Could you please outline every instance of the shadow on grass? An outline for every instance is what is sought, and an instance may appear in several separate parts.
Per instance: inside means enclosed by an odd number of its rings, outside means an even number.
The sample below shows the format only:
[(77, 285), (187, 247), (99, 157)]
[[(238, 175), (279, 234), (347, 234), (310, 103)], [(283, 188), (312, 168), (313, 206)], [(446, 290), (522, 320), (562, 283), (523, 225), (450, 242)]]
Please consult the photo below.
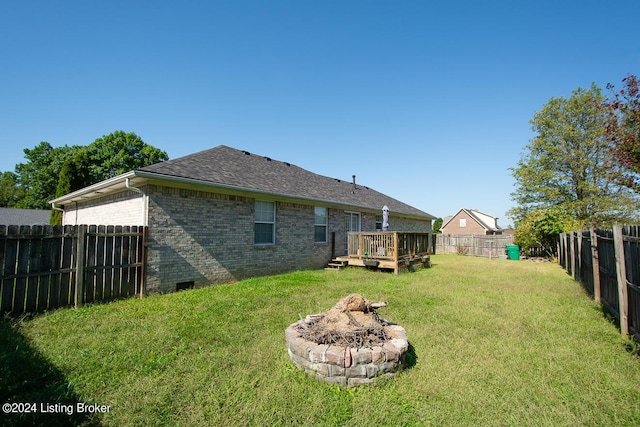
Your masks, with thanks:
[[(621, 333), (620, 322), (617, 313), (613, 310), (609, 308), (605, 303), (597, 307), (597, 309), (608, 322), (614, 326), (619, 333)], [(623, 347), (627, 352), (636, 357), (640, 363), (640, 341), (636, 335), (634, 335), (632, 331), (629, 331), (628, 342), (622, 344)]]
[(415, 347), (410, 343), (409, 343), (407, 352), (405, 353), (403, 365), (405, 369), (409, 369), (413, 367), (417, 364), (417, 361), (418, 357), (415, 351)]
[(30, 345), (28, 341), (20, 332), (16, 319), (4, 318), (0, 320), (0, 404), (4, 405), (0, 417), (2, 426), (100, 426), (99, 420), (88, 413), (77, 413), (77, 403), (82, 401), (65, 378), (62, 372), (50, 364), (42, 354)]

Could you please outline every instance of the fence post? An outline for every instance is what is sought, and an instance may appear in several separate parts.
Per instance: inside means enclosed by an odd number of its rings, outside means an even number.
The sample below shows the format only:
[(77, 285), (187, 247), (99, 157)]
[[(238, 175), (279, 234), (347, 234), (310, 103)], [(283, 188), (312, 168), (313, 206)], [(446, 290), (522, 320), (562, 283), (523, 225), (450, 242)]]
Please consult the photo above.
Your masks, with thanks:
[[(142, 265), (141, 269), (140, 288), (140, 298), (144, 297), (146, 285), (145, 278), (146, 270), (145, 272), (146, 260), (146, 249), (147, 241), (148, 227), (143, 225), (142, 230), (142, 246), (141, 250), (142, 252), (141, 257)], [(332, 234), (332, 258), (335, 251), (335, 231)]]
[(476, 255), (476, 251), (477, 251), (475, 235), (471, 235), (471, 255), (474, 256)]
[(592, 261), (594, 294), (594, 299), (597, 304), (601, 304), (601, 298), (600, 275), (599, 263), (598, 248), (598, 239), (597, 234), (595, 229), (590, 229)]
[(621, 333), (624, 338), (628, 338), (628, 295), (626, 275), (626, 271), (624, 249), (624, 242), (623, 240), (622, 227), (617, 224), (613, 226), (613, 232), (615, 255), (617, 278), (620, 324)]
[(578, 258), (577, 262), (578, 262), (579, 277), (581, 278), (581, 281), (584, 277), (584, 272), (583, 270), (584, 266), (582, 250), (583, 246), (583, 235), (582, 231), (579, 231), (577, 235), (578, 239), (578, 246), (577, 250)]
[(558, 249), (558, 256), (557, 258), (558, 264), (565, 268), (566, 268), (566, 266), (564, 260), (564, 233), (560, 233), (557, 245)]
[(570, 232), (572, 233), (568, 234), (569, 240), (570, 255), (571, 259), (570, 258), (571, 266), (571, 270), (574, 281), (576, 278), (576, 273), (575, 252), (575, 243), (574, 232)]
[(75, 307), (77, 308), (82, 306), (84, 302), (84, 280), (85, 258), (86, 225), (79, 225), (77, 230), (76, 259), (76, 268), (75, 274), (76, 278), (75, 299)]

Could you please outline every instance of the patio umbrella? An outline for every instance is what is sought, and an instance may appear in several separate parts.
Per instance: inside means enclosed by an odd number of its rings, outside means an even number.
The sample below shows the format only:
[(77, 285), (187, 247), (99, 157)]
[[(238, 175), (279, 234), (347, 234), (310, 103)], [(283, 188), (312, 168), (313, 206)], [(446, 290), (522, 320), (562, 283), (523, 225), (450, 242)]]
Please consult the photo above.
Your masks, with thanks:
[(383, 231), (387, 231), (389, 227), (388, 219), (389, 217), (389, 208), (385, 205), (382, 210), (383, 212), (383, 218), (382, 229)]

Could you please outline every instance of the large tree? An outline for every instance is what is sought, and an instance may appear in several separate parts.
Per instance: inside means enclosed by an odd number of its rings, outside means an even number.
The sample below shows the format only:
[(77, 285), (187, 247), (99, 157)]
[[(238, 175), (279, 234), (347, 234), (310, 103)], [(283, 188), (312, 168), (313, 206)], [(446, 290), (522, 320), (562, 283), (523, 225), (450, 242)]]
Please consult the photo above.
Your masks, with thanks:
[(52, 197), (57, 189), (58, 177), (62, 166), (68, 157), (72, 156), (78, 147), (70, 147), (66, 146), (54, 148), (47, 142), (42, 142), (33, 149), (24, 149), (25, 157), (27, 161), (16, 165), (15, 171), (17, 178), (17, 183), (24, 195), (20, 200), (18, 200), (15, 207), (34, 209), (47, 209), (51, 207), (47, 203)]
[(606, 131), (607, 139), (611, 142), (614, 155), (624, 171), (624, 175), (621, 182), (635, 191), (640, 193), (640, 82), (635, 75), (630, 74), (622, 80), (624, 87), (618, 91), (612, 83), (606, 86), (612, 92), (604, 106), (608, 114), (608, 120)]
[(23, 198), (23, 189), (17, 185), (17, 176), (13, 173), (8, 171), (1, 174), (0, 177), (0, 207), (16, 207), (17, 203)]
[[(90, 163), (86, 149), (79, 149), (73, 156), (68, 158), (63, 165), (60, 172), (55, 197), (57, 198), (89, 185), (88, 183), (92, 182), (89, 170)], [(56, 209), (51, 210), (50, 223), (54, 225), (62, 223), (62, 212)]]
[(132, 132), (128, 133), (121, 131), (115, 131), (115, 132), (97, 139), (86, 148), (90, 174), (92, 183), (98, 182), (135, 169), (168, 160), (168, 156), (166, 152), (145, 143), (139, 136)]
[(553, 98), (531, 119), (532, 129), (536, 135), (525, 148), (525, 152), (515, 168), (511, 169), (516, 182), (512, 198), (518, 205), (508, 213), (518, 221), (534, 210), (550, 207), (560, 207), (583, 225), (605, 225), (617, 221), (629, 221), (635, 218), (638, 207), (638, 200), (633, 193), (618, 183), (622, 172), (612, 160), (612, 152), (606, 136), (607, 113), (601, 107), (605, 100), (601, 90), (594, 84), (587, 90), (578, 87), (569, 98)]
[(87, 146), (66, 146), (54, 148), (47, 142), (42, 142), (33, 149), (24, 149), (26, 162), (16, 165), (15, 174), (18, 199), (15, 203), (15, 207), (38, 209), (50, 209), (48, 201), (54, 198), (119, 174), (168, 159), (166, 152), (147, 144), (134, 133), (126, 133), (122, 131), (116, 131), (111, 134), (99, 138)]

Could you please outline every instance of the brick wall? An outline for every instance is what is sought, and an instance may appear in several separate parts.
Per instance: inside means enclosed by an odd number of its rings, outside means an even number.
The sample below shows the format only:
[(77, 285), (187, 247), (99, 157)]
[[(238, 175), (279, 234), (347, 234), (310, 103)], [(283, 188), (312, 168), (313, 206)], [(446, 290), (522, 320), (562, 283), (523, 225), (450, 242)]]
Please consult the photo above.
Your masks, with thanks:
[[(464, 212), (460, 210), (441, 230), (442, 234), (461, 235), (482, 235), (486, 234), (486, 230), (474, 219)], [(466, 221), (466, 226), (461, 228), (460, 224), (460, 220), (462, 219)]]
[(63, 225), (77, 225), (84, 224), (107, 225), (144, 225), (144, 211), (143, 198), (142, 194), (131, 191), (124, 191), (87, 202), (79, 203), (74, 210), (72, 206), (67, 206), (63, 215)]
[[(239, 280), (248, 277), (274, 274), (296, 270), (323, 268), (331, 259), (331, 242), (314, 244), (314, 206), (276, 202), (276, 240), (274, 245), (254, 246), (254, 215), (255, 199), (251, 198), (161, 187), (149, 186), (149, 238), (147, 252), (146, 287), (151, 292), (170, 292), (175, 290), (177, 283), (193, 281), (196, 287)], [(343, 218), (329, 209), (329, 232), (338, 226), (332, 222), (338, 217)]]
[[(296, 270), (323, 268), (333, 257), (343, 255), (345, 251), (344, 210), (329, 208), (328, 213), (328, 242), (314, 243), (314, 205), (276, 202), (276, 240), (274, 245), (254, 246), (254, 198), (150, 185), (143, 189), (148, 194), (148, 242), (146, 252), (146, 288), (148, 292), (173, 292), (178, 283), (192, 282), (197, 287), (240, 280), (249, 277), (274, 274)], [(78, 204), (78, 209), (65, 212), (64, 224), (144, 225), (143, 195), (130, 191), (125, 191), (91, 202)], [(391, 230), (404, 231), (430, 231), (430, 222), (390, 217)], [(364, 212), (360, 215), (362, 231), (375, 231), (376, 213)]]
[(405, 218), (395, 217), (392, 215), (390, 215), (389, 220), (389, 231), (416, 232), (431, 232), (432, 228), (431, 221), (423, 221)]

